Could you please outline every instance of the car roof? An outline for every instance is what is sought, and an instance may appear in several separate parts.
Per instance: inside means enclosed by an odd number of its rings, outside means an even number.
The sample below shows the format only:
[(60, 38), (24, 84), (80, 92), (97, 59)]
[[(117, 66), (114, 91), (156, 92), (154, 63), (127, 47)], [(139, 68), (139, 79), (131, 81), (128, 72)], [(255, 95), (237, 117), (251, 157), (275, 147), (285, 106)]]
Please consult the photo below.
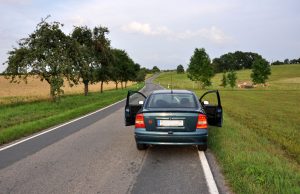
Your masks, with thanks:
[(151, 93), (153, 94), (172, 94), (170, 93), (177, 94), (192, 94), (194, 93), (188, 90), (156, 90)]

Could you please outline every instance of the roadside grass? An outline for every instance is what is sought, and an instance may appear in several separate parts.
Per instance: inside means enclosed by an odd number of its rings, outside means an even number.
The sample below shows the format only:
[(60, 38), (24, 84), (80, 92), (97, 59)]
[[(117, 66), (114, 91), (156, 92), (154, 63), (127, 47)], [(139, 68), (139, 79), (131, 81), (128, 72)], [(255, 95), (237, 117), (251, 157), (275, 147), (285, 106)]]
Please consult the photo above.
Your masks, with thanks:
[(77, 117), (99, 109), (125, 98), (127, 94), (127, 91), (131, 89), (138, 90), (143, 87), (144, 84), (138, 84), (128, 87), (127, 89), (109, 90), (101, 94), (99, 92), (91, 93), (87, 96), (83, 96), (82, 94), (68, 95), (61, 97), (60, 101), (56, 103), (51, 102), (46, 100), (42, 100), (33, 102), (23, 102), (5, 105), (0, 105), (0, 145), (7, 143), (25, 136), (27, 136), (39, 131), (67, 121)]
[[(253, 89), (237, 89), (222, 88), (219, 86), (222, 74), (217, 74), (213, 79), (213, 85), (210, 89), (219, 89), (224, 111), (224, 123), (223, 128), (211, 127), (209, 131), (209, 147), (215, 154), (223, 170), (225, 176), (235, 193), (300, 193), (300, 116), (299, 102), (300, 90), (300, 83), (298, 82), (300, 75), (300, 65), (285, 65), (283, 66), (273, 66), (269, 83), (269, 87), (260, 87)], [(172, 76), (174, 88), (194, 90), (199, 97), (206, 91), (197, 89), (185, 74), (179, 74), (173, 73)], [(166, 88), (170, 81), (170, 73), (165, 73), (155, 80)], [(238, 79), (245, 81), (250, 80), (250, 70), (237, 71)]]
[(228, 114), (224, 113), (224, 123), (223, 128), (211, 127), (209, 133), (209, 147), (215, 154), (223, 170), (223, 173), (227, 181), (235, 193), (247, 194), (260, 193), (264, 194), (267, 193), (271, 194), (275, 193), (290, 194), (300, 192), (300, 175), (299, 164), (292, 159), (288, 157), (284, 151), (266, 137), (261, 135), (250, 127), (245, 126), (238, 120), (231, 118)]

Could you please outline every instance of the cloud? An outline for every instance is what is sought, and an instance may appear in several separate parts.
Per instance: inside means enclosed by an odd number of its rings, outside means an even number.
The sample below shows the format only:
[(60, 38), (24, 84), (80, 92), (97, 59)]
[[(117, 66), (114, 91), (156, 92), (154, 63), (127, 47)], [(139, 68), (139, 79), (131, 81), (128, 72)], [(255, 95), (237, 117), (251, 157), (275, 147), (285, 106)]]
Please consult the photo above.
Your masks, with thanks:
[(212, 26), (209, 28), (202, 28), (197, 30), (191, 31), (193, 30), (186, 30), (182, 32), (176, 32), (169, 29), (168, 27), (164, 26), (152, 27), (150, 24), (146, 23), (140, 23), (135, 21), (130, 23), (122, 26), (121, 29), (122, 30), (129, 33), (138, 33), (146, 35), (155, 36), (166, 36), (171, 40), (179, 40), (196, 39), (207, 40), (213, 43), (218, 44), (224, 44), (232, 41), (231, 37), (226, 35), (222, 30), (214, 26)]
[(189, 39), (196, 38), (205, 39), (217, 44), (222, 44), (230, 42), (233, 40), (230, 36), (228, 36), (220, 29), (214, 26), (209, 27), (211, 28), (203, 28), (195, 31), (187, 30), (183, 32), (178, 33), (176, 36), (178, 39)]
[(32, 2), (32, 0), (1, 0), (0, 3), (5, 4), (14, 5), (18, 5), (31, 4)]
[(135, 21), (123, 26), (122, 27), (121, 29), (126, 32), (130, 32), (141, 33), (147, 35), (165, 35), (170, 34), (170, 30), (167, 27), (163, 26), (159, 26), (155, 28), (151, 27), (151, 25), (147, 23), (143, 23), (135, 22)]

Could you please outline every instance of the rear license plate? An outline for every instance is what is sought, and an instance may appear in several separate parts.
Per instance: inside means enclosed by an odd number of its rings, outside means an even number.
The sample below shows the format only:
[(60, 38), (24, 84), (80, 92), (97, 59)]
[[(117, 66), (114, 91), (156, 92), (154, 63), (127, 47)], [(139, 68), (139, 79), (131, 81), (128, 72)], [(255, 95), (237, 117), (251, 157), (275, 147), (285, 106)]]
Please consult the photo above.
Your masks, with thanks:
[(182, 127), (183, 125), (183, 120), (158, 120), (157, 123), (158, 126), (165, 127)]

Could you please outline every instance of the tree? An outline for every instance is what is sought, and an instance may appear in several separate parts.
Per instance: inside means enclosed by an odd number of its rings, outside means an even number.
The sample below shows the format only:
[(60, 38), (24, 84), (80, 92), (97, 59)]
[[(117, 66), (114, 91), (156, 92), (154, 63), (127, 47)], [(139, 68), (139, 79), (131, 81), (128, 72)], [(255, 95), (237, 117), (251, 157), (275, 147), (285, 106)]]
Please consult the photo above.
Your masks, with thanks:
[(121, 72), (120, 63), (121, 65), (121, 60), (119, 56), (120, 54), (120, 50), (118, 49), (112, 49), (112, 55), (113, 57), (112, 64), (109, 68), (110, 81), (111, 80), (115, 83), (115, 87), (116, 91), (118, 89), (118, 85), (120, 81)]
[(215, 72), (222, 72), (231, 70), (250, 69), (256, 57), (257, 58), (262, 58), (259, 54), (250, 52), (235, 51), (237, 52), (232, 53), (230, 52), (221, 56), (218, 58), (213, 59), (213, 64)]
[(230, 87), (233, 89), (236, 85), (237, 76), (235, 71), (231, 70), (228, 74), (227, 76)]
[(290, 63), (289, 59), (285, 59), (284, 62), (284, 64), (289, 64)]
[(265, 59), (259, 58), (255, 60), (253, 66), (252, 65), (252, 70), (251, 77), (254, 84), (265, 84), (266, 80), (267, 80), (269, 75), (271, 75), (271, 69), (269, 64)]
[(196, 48), (192, 57), (191, 57), (189, 65), (187, 71), (189, 79), (190, 79), (193, 81), (195, 81), (202, 85), (202, 88), (205, 88), (207, 86), (211, 85), (211, 79), (214, 74), (213, 69), (213, 68), (210, 63), (210, 59), (204, 48), (202, 48), (200, 49)]
[(273, 62), (272, 61), (271, 65), (283, 65), (285, 63), (283, 62), (282, 62), (278, 60)]
[(108, 28), (99, 26), (101, 27), (95, 27), (92, 32), (93, 32), (92, 41), (93, 39), (93, 46), (92, 51), (93, 49), (94, 63), (94, 77), (93, 81), (96, 82), (100, 82), (100, 91), (102, 94), (103, 90), (103, 83), (109, 81), (111, 75), (110, 73), (111, 67), (113, 64), (113, 54), (110, 45), (110, 41), (106, 36), (109, 32)]
[(177, 74), (185, 73), (184, 72), (184, 68), (181, 64), (177, 66)]
[(79, 50), (78, 55), (79, 55), (74, 62), (80, 78), (81, 78), (84, 85), (84, 95), (87, 96), (88, 92), (88, 86), (91, 81), (92, 81), (93, 77), (93, 62), (94, 62), (92, 46), (93, 46), (92, 35), (92, 31), (85, 26), (83, 27), (75, 27), (71, 35), (71, 36), (76, 42), (78, 46)]
[(15, 81), (21, 77), (25, 79), (30, 75), (35, 75), (39, 77), (41, 81), (46, 80), (50, 87), (50, 96), (54, 102), (63, 92), (61, 88), (64, 83), (64, 77), (68, 80), (70, 84), (76, 83), (76, 79), (72, 58), (74, 57), (75, 47), (74, 42), (61, 31), (62, 24), (58, 22), (54, 22), (50, 23), (46, 22), (47, 17), (41, 21), (36, 27), (35, 31), (26, 38), (20, 40), (19, 44), (19, 48), (14, 48), (14, 50), (9, 52), (9, 57), (7, 62), (8, 66), (5, 72), (11, 79), (11, 81)]
[(116, 86), (116, 89), (118, 89), (118, 83), (121, 83), (121, 87), (123, 88), (123, 82), (125, 82), (125, 87), (127, 82), (127, 81), (132, 80), (135, 78), (136, 74), (136, 69), (137, 67), (139, 71), (139, 66), (138, 64), (138, 68), (133, 61), (124, 50), (116, 49), (112, 49), (113, 55), (113, 64), (111, 70), (111, 79), (115, 82)]
[(100, 82), (100, 93), (103, 93), (103, 85), (104, 83), (108, 83), (110, 79), (110, 66), (105, 66), (103, 65), (102, 67), (102, 65), (98, 67), (94, 70), (93, 74), (94, 78), (93, 80), (97, 82)]
[(294, 59), (290, 60), (290, 64), (300, 64), (300, 58), (298, 59)]
[(137, 76), (135, 81), (140, 82), (146, 81), (145, 80), (145, 78), (147, 73), (147, 69), (146, 68), (142, 68), (137, 72)]
[[(130, 74), (130, 78), (129, 81), (132, 81), (141, 82), (145, 80), (146, 73), (145, 69), (141, 69), (141, 66), (137, 63), (133, 63), (133, 67), (132, 71), (133, 70)], [(125, 83), (125, 88), (126, 86), (126, 81)]]
[(160, 72), (160, 69), (156, 66), (155, 65), (152, 69), (152, 73), (156, 73)]
[(227, 86), (228, 82), (227, 81), (228, 79), (226, 75), (226, 72), (224, 72), (222, 78), (221, 82), (221, 86), (223, 86), (225, 88)]

